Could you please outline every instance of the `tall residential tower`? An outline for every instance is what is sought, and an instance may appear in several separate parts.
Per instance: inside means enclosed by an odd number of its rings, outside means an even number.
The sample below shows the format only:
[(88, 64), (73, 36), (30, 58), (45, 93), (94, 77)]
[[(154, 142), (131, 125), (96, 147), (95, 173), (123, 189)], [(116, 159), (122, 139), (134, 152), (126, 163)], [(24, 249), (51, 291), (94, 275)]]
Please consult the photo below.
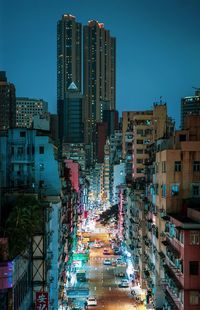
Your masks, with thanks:
[[(68, 14), (64, 14), (57, 24), (57, 106), (59, 125), (59, 134), (60, 142), (75, 143), (77, 142), (77, 136), (80, 133), (75, 134), (75, 130), (77, 132), (82, 125), (82, 98), (81, 101), (81, 108), (79, 102), (79, 98), (77, 98), (77, 102), (75, 105), (74, 96), (75, 95), (71, 96), (72, 90), (76, 90), (77, 94), (81, 92), (82, 70), (82, 25), (76, 22), (76, 18), (73, 16)], [(73, 115), (73, 120), (73, 124), (70, 123), (72, 120), (68, 119)], [(76, 105), (78, 110), (76, 112)], [(81, 111), (78, 111), (80, 107)], [(78, 126), (78, 129), (74, 128)], [(73, 135), (71, 134), (73, 129)]]
[(116, 43), (115, 38), (111, 37), (110, 31), (105, 29), (103, 23), (100, 23), (94, 20), (89, 21), (87, 26), (84, 26), (84, 54), (83, 58), (84, 64), (84, 80), (83, 80), (85, 100), (85, 121), (86, 131), (85, 142), (88, 144), (95, 143), (95, 137), (96, 123), (103, 121), (103, 110), (108, 110), (115, 109), (116, 103)]

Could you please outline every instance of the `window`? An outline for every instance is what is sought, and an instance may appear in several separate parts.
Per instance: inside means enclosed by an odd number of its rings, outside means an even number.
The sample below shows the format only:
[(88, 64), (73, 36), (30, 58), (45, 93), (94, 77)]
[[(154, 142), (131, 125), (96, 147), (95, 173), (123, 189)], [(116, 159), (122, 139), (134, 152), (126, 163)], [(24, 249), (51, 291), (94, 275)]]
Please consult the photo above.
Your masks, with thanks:
[(193, 164), (193, 172), (200, 172), (200, 161), (194, 161)]
[(199, 232), (197, 231), (190, 231), (190, 245), (199, 245)]
[(39, 188), (44, 188), (44, 180), (40, 180), (39, 183)]
[(23, 155), (23, 151), (24, 151), (23, 147), (18, 147), (17, 150), (17, 155), (19, 156)]
[(166, 171), (166, 161), (162, 161), (162, 173), (165, 173)]
[(192, 195), (195, 196), (199, 196), (200, 194), (200, 192), (199, 185), (192, 185)]
[(180, 135), (179, 136), (179, 141), (181, 142), (182, 141), (186, 141), (186, 135), (182, 135), (184, 134)]
[(198, 275), (199, 273), (199, 262), (197, 261), (190, 261), (189, 264), (189, 274), (192, 275)]
[(155, 164), (155, 170), (157, 174), (159, 171), (159, 163), (157, 161)]
[(40, 146), (39, 148), (39, 152), (40, 154), (44, 154), (44, 146)]
[(197, 291), (190, 291), (190, 296), (189, 294), (190, 301), (190, 305), (198, 305), (199, 303), (199, 292)]
[(143, 149), (137, 149), (136, 153), (137, 151), (137, 154), (143, 154)]
[(171, 185), (171, 196), (177, 196), (179, 193), (179, 184), (175, 184)]
[(137, 159), (137, 163), (139, 164), (143, 164), (143, 159)]
[(143, 140), (137, 140), (137, 144), (143, 144)]
[(142, 129), (138, 129), (137, 132), (138, 135), (143, 135), (143, 130)]
[(174, 166), (174, 171), (176, 172), (180, 172), (181, 170), (181, 161), (175, 161)]
[(26, 132), (24, 131), (20, 131), (20, 137), (25, 137), (26, 136)]
[(164, 197), (165, 199), (166, 195), (166, 184), (164, 184), (161, 186), (162, 190), (162, 197)]

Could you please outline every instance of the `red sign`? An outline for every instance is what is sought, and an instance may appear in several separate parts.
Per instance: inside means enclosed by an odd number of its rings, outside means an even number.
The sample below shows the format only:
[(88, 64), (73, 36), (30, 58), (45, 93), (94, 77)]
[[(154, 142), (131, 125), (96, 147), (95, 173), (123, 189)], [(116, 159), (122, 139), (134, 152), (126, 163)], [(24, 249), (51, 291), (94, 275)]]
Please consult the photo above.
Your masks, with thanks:
[(36, 292), (36, 310), (48, 310), (48, 293), (46, 292)]

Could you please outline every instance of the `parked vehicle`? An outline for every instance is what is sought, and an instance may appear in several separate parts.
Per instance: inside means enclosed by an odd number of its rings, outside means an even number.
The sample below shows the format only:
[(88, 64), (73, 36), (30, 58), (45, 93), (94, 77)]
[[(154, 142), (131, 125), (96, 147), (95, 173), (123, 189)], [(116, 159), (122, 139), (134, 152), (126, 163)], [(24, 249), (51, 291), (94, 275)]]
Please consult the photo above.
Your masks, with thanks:
[(119, 287), (125, 288), (129, 287), (129, 281), (126, 279), (124, 279), (120, 282)]
[(87, 302), (87, 306), (96, 306), (97, 305), (97, 301), (95, 297), (88, 297)]
[(105, 259), (103, 263), (105, 265), (111, 265), (111, 260), (109, 259)]

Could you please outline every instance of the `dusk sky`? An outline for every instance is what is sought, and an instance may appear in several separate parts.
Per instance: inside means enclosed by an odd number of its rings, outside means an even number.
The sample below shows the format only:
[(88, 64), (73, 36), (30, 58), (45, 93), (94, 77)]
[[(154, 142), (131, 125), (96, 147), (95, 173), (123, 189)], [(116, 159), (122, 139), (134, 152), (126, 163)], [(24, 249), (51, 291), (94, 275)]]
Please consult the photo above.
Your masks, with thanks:
[(56, 113), (56, 28), (57, 22), (63, 14), (68, 13), (76, 16), (76, 20), (84, 25), (92, 18), (104, 23), (105, 28), (110, 30), (112, 36), (116, 37), (117, 43), (117, 108), (118, 112), (150, 109), (155, 101), (159, 101), (162, 95), (162, 100), (168, 104), (168, 114), (176, 120), (177, 129), (180, 123), (180, 101), (181, 97), (193, 95), (195, 91), (194, 87), (200, 87), (200, 0), (71, 0), (0, 0), (0, 70), (6, 71), (8, 80), (16, 85), (16, 95), (34, 98), (42, 98), (48, 102), (50, 112)]

